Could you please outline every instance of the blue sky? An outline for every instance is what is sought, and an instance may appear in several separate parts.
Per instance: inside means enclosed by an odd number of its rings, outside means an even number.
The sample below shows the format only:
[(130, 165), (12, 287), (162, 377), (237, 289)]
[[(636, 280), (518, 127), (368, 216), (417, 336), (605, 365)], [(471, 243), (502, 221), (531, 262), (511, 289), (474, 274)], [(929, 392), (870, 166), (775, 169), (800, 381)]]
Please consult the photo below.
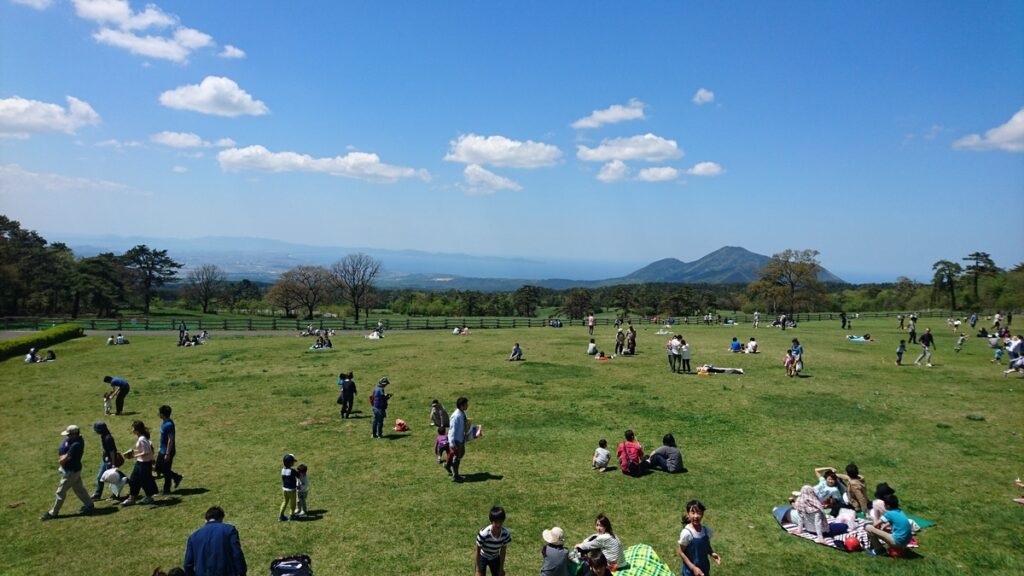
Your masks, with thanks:
[(984, 250), (1006, 268), (1024, 260), (1024, 2), (361, 2), (0, 0), (0, 211), (55, 241), (62, 234), (113, 234), (176, 237), (255, 236), (312, 244), (595, 261), (604, 268), (622, 262), (623, 272), (665, 256), (690, 261), (724, 245), (738, 245), (766, 255), (789, 248), (817, 248), (822, 264), (848, 280), (930, 279), (932, 262)]

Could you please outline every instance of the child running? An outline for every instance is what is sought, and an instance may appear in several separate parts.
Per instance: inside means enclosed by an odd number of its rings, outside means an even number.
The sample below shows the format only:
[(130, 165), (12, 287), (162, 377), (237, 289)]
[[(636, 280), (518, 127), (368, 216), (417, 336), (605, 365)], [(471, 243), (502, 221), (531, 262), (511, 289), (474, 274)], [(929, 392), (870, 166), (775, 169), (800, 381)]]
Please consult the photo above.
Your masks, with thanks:
[(705, 576), (710, 574), (710, 559), (714, 560), (716, 564), (721, 564), (721, 558), (713, 549), (711, 542), (712, 532), (710, 528), (701, 524), (707, 508), (698, 500), (692, 500), (686, 504), (686, 511), (682, 519), (684, 526), (680, 534), (677, 552), (682, 561), (681, 574), (685, 576)]
[(447, 433), (447, 428), (443, 426), (439, 426), (437, 429), (438, 435), (435, 440), (434, 453), (437, 459), (438, 465), (442, 464), (447, 460), (450, 449)]

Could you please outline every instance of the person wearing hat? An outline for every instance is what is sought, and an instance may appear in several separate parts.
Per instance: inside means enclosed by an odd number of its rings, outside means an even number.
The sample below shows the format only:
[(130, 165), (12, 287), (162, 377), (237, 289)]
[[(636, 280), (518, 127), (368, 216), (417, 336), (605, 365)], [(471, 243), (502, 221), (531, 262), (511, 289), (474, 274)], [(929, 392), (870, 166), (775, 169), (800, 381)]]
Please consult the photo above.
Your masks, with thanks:
[(56, 499), (51, 509), (39, 518), (44, 521), (57, 518), (68, 490), (73, 490), (75, 494), (83, 504), (80, 513), (87, 514), (93, 511), (94, 506), (89, 494), (84, 485), (81, 476), (82, 465), (81, 461), (84, 451), (85, 443), (78, 426), (73, 424), (67, 427), (62, 433), (65, 438), (60, 447), (58, 460), (61, 477), (56, 493)]
[(388, 402), (392, 395), (384, 392), (384, 388), (390, 383), (387, 377), (383, 376), (379, 380), (377, 385), (374, 389), (371, 397), (373, 414), (372, 431), (372, 438), (377, 439), (383, 438), (383, 423), (386, 416), (386, 411), (388, 406)]
[(91, 497), (92, 501), (97, 501), (101, 499), (104, 485), (103, 476), (107, 470), (115, 467), (114, 463), (118, 452), (115, 441), (106, 423), (102, 421), (97, 421), (92, 425), (93, 430), (100, 436), (102, 448), (102, 454), (96, 481), (96, 487)]
[(283, 467), (281, 471), (283, 496), (283, 501), (280, 508), (279, 515), (279, 521), (283, 522), (285, 521), (298, 519), (296, 512), (298, 481), (298, 473), (293, 467), (296, 461), (295, 455), (288, 453), (283, 458)]
[(543, 562), (540, 572), (540, 576), (568, 576), (575, 573), (571, 568), (568, 551), (564, 546), (564, 532), (559, 526), (542, 531), (542, 537), (546, 544), (541, 550)]

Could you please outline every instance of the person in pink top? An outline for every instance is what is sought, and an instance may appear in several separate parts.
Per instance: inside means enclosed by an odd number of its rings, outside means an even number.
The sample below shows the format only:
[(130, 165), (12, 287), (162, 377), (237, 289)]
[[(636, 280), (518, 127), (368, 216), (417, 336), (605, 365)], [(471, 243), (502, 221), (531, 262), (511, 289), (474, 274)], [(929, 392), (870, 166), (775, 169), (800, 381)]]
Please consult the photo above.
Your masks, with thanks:
[(644, 462), (644, 454), (642, 446), (636, 439), (634, 432), (631, 430), (625, 430), (625, 441), (619, 444), (617, 450), (617, 454), (619, 458), (621, 471), (625, 474), (632, 476), (641, 476), (646, 470), (646, 466)]

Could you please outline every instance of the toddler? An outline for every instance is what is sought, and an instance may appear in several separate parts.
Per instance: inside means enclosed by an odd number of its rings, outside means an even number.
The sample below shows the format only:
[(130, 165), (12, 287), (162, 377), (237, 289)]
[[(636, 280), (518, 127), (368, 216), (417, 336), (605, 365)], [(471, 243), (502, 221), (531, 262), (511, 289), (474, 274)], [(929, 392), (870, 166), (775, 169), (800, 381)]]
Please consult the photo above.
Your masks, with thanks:
[(995, 349), (994, 357), (992, 361), (993, 362), (1001, 365), (1001, 361), (1004, 354), (1004, 351), (1001, 344)]
[(447, 433), (447, 429), (444, 425), (437, 428), (438, 435), (435, 440), (434, 453), (437, 459), (438, 465), (442, 464), (447, 460), (450, 449)]
[(108, 416), (112, 414), (112, 401), (113, 397), (117, 394), (117, 389), (112, 389), (114, 390), (109, 391), (103, 395), (104, 414)]
[(793, 356), (791, 351), (787, 350), (786, 355), (783, 360), (783, 364), (785, 368), (787, 376), (791, 377), (795, 375), (795, 360)]
[(905, 340), (901, 340), (896, 350), (896, 357), (897, 355), (896, 363), (897, 367), (902, 365), (902, 357), (906, 350), (906, 344)]
[(297, 479), (296, 493), (297, 497), (296, 511), (295, 515), (299, 517), (304, 517), (308, 514), (307, 502), (307, 498), (309, 490), (308, 468), (305, 464), (301, 464), (295, 469), (298, 474)]
[[(297, 472), (293, 467), (295, 463), (295, 457), (291, 454), (286, 454), (283, 458), (283, 467), (281, 471), (283, 498), (279, 514), (279, 521), (283, 522), (296, 519), (296, 492), (298, 484), (298, 476)], [(285, 515), (286, 510), (289, 511), (289, 515)]]
[(101, 481), (110, 485), (114, 499), (120, 499), (121, 491), (128, 483), (128, 478), (116, 468), (109, 468), (101, 475)]
[(692, 500), (686, 504), (686, 512), (683, 516), (684, 527), (680, 534), (677, 552), (682, 561), (681, 574), (685, 576), (710, 576), (710, 560), (714, 560), (717, 565), (721, 563), (720, 556), (714, 551), (711, 543), (712, 533), (711, 529), (701, 524), (706, 508), (699, 500)]
[(602, 472), (606, 472), (610, 459), (610, 453), (607, 449), (607, 443), (605, 439), (600, 439), (596, 450), (592, 459), (592, 469)]

